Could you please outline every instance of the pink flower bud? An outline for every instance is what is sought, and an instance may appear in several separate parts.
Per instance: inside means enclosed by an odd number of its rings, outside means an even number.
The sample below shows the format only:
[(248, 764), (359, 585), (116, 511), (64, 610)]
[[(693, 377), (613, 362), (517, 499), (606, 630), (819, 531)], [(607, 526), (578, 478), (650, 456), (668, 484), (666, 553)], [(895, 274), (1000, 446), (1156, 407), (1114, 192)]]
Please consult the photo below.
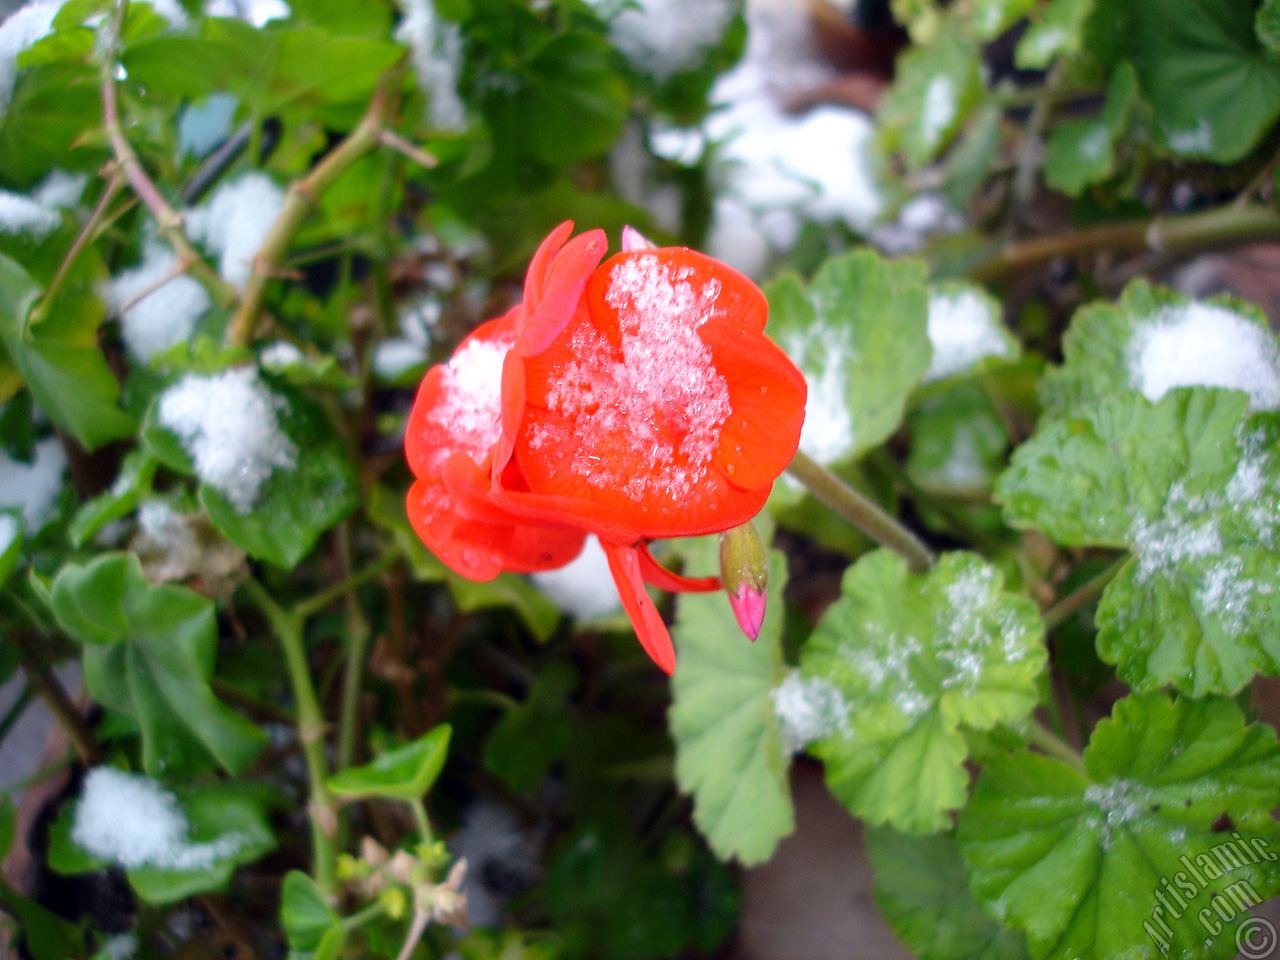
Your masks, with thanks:
[(768, 556), (752, 522), (748, 522), (722, 533), (720, 542), (721, 578), (732, 608), (743, 632), (753, 641), (758, 637), (763, 621), (766, 606), (768, 575)]

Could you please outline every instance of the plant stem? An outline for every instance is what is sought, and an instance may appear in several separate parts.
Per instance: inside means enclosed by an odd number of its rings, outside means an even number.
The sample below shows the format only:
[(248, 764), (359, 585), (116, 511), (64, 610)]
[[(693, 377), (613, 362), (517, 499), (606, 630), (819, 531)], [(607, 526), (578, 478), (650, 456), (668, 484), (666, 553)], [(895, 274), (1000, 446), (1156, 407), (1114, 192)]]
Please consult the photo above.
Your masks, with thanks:
[(1064, 597), (1057, 600), (1041, 614), (1047, 632), (1052, 632), (1071, 616), (1097, 597), (1128, 560), (1127, 555), (1116, 560), (1101, 572)]
[(854, 489), (833, 473), (798, 450), (787, 470), (816, 497), (878, 543), (898, 553), (905, 558), (913, 571), (921, 573), (933, 565), (934, 557), (926, 545), (907, 528), (868, 498)]
[(348, 932), (357, 929), (361, 926), (384, 915), (387, 910), (386, 904), (378, 900), (370, 904), (350, 915), (341, 919), (342, 928)]
[(323, 192), (343, 173), (359, 159), (382, 142), (382, 132), (392, 97), (393, 79), (399, 76), (399, 69), (393, 68), (381, 80), (366, 112), (354, 130), (319, 162), (306, 176), (290, 184), (281, 210), (253, 261), (252, 271), (242, 299), (230, 322), (227, 333), (228, 340), (235, 344), (249, 344), (265, 300), (267, 284), (278, 272), (292, 238)]
[[(346, 769), (354, 762), (356, 746), (360, 696), (363, 680), (363, 672), (369, 641), (372, 631), (354, 590), (346, 591), (346, 643), (336, 759), (338, 769)], [(349, 525), (345, 522), (338, 527), (337, 535), (344, 568), (349, 574), (351, 563)], [(371, 566), (361, 573), (374, 569), (379, 572), (390, 564), (380, 563)], [(394, 561), (396, 555), (390, 552), (383, 560), (390, 559)], [(355, 575), (348, 575), (347, 582), (355, 581)]]
[(50, 310), (80, 253), (89, 243), (110, 204), (124, 184), (123, 177), (118, 168), (112, 171), (102, 194), (91, 215), (78, 234), (63, 259), (54, 278), (50, 282), (40, 302), (30, 313), (25, 323), (26, 326), (39, 322)]
[(1280, 237), (1280, 213), (1270, 205), (1254, 204), (1243, 206), (1229, 205), (1180, 216), (1118, 222), (1025, 240), (1003, 247), (971, 271), (971, 278), (980, 282), (991, 282), (1032, 268), (1060, 256), (1076, 256), (1105, 250), (1124, 253), (1196, 251)]
[(297, 710), (297, 727), (308, 771), (309, 793), (308, 813), (311, 824), (314, 881), (325, 899), (331, 899), (336, 889), (336, 806), (327, 785), (328, 771), (324, 746), (325, 723), (308, 664), (302, 630), (302, 619), (297, 613), (284, 610), (256, 580), (249, 578), (244, 585), (254, 602), (267, 617), (282, 648)]
[(423, 801), (419, 798), (409, 802), (414, 815), (416, 824), (423, 844), (430, 845), (433, 841), (434, 834), (429, 821)]
[(36, 653), (30, 637), (20, 630), (15, 632), (14, 637), (21, 650), (21, 664), (31, 684), (66, 734), (80, 762), (88, 768), (101, 762), (101, 752), (93, 732), (85, 722), (80, 712), (58, 679)]
[(1048, 756), (1061, 761), (1082, 773), (1086, 772), (1083, 756), (1064, 740), (1033, 717), (1027, 730), (1029, 742)]
[(104, 123), (115, 159), (126, 181), (156, 219), (160, 232), (192, 274), (206, 286), (220, 306), (229, 307), (237, 298), (238, 292), (233, 286), (225, 282), (210, 265), (206, 263), (187, 237), (183, 228), (181, 215), (169, 204), (149, 176), (125, 134), (118, 107), (115, 73), (115, 50), (128, 5), (127, 0), (118, 0), (107, 35), (108, 41), (101, 56), (100, 72)]
[(389, 551), (372, 563), (336, 584), (294, 605), (293, 613), (301, 619), (305, 619), (315, 614), (343, 596), (352, 592), (365, 583), (383, 574), (394, 565), (399, 558), (399, 554), (394, 551)]

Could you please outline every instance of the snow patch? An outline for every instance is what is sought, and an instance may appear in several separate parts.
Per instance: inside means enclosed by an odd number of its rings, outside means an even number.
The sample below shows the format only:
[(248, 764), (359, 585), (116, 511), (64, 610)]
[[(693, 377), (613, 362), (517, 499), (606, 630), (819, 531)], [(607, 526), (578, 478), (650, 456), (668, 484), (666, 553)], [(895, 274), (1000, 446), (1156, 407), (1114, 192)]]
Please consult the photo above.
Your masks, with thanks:
[(19, 523), (16, 516), (10, 513), (0, 513), (0, 556), (8, 551), (18, 537), (20, 530)]
[(1280, 355), (1274, 337), (1263, 327), (1222, 306), (1194, 302), (1162, 308), (1153, 318), (1137, 323), (1123, 354), (1131, 385), (1154, 403), (1172, 388), (1188, 386), (1225, 387), (1249, 392), (1251, 410), (1271, 410), (1280, 408)]
[(176, 434), (193, 461), (200, 479), (224, 495), (239, 513), (248, 513), (257, 499), (261, 486), (276, 469), (293, 469), (299, 450), (279, 428), (278, 417), (285, 403), (262, 384), (254, 367), (240, 367), (209, 376), (189, 374), (161, 394), (158, 409), (161, 424)]
[(1150, 808), (1152, 795), (1150, 789), (1138, 782), (1127, 778), (1113, 778), (1101, 783), (1094, 783), (1085, 789), (1084, 800), (1099, 810), (1102, 816), (1094, 815), (1089, 818), (1090, 825), (1099, 831), (1104, 849), (1110, 846), (1115, 831), (1142, 816)]
[(283, 0), (205, 0), (204, 11), (207, 16), (231, 18), (242, 20), (258, 28), (275, 19), (286, 19), (292, 14), (289, 5)]
[(466, 125), (466, 108), (457, 91), (462, 55), (462, 35), (458, 26), (438, 16), (433, 0), (406, 0), (403, 17), (395, 31), (395, 40), (410, 47), (410, 58), (419, 87), (428, 99), (427, 112), (429, 123), (437, 129), (455, 131), (464, 129)]
[(932, 78), (926, 88), (920, 121), (923, 141), (930, 145), (937, 144), (945, 134), (955, 119), (958, 105), (955, 87), (952, 81), (948, 76), (940, 74)]
[(963, 289), (954, 291), (933, 293), (929, 300), (927, 327), (933, 355), (923, 381), (932, 382), (963, 371), (988, 356), (1007, 357), (1013, 353), (1010, 343), (990, 302), (973, 289)]
[(215, 191), (207, 205), (188, 211), (186, 217), (189, 233), (219, 256), (219, 272), (226, 281), (242, 288), (247, 284), (254, 260), (284, 204), (285, 192), (266, 175), (258, 172), (250, 172), (236, 180), (224, 184)]
[(265, 368), (271, 370), (279, 370), (305, 363), (305, 356), (299, 347), (289, 341), (277, 340), (262, 348), (258, 354), (259, 363)]
[(771, 697), (775, 714), (781, 726), (784, 749), (789, 753), (799, 753), (810, 743), (849, 729), (849, 705), (841, 692), (834, 684), (822, 677), (805, 677), (797, 670), (792, 670), (772, 692)]
[(101, 765), (89, 771), (74, 814), (71, 838), (81, 848), (92, 855), (129, 869), (148, 867), (176, 870), (200, 870), (235, 855), (245, 844), (246, 839), (242, 834), (229, 833), (209, 842), (191, 843), (190, 825), (175, 796), (155, 780)]
[(701, 0), (691, 3), (686, 0), (637, 0), (635, 4), (621, 5), (608, 0), (593, 0), (594, 5), (609, 22), (610, 39), (636, 69), (663, 82), (677, 72), (698, 67), (705, 50), (721, 40), (738, 6), (733, 0)]
[(819, 323), (800, 331), (791, 331), (783, 338), (782, 347), (804, 371), (808, 392), (805, 415), (799, 446), (802, 451), (823, 465), (829, 465), (849, 454), (855, 445), (855, 431), (849, 407), (847, 366), (857, 358), (851, 342), (851, 331), (846, 327), (835, 328)]
[(120, 315), (122, 336), (130, 353), (145, 364), (155, 355), (190, 339), (200, 316), (211, 306), (211, 298), (203, 286), (193, 278), (178, 271), (179, 258), (167, 245), (157, 240), (150, 240), (145, 244), (141, 263), (113, 277), (106, 286), (105, 297), (110, 310)]
[(1213, 131), (1207, 118), (1200, 117), (1196, 126), (1168, 132), (1166, 138), (1170, 149), (1179, 154), (1197, 154), (1205, 152), (1211, 149), (1213, 145)]
[(0, 449), (0, 507), (22, 508), (25, 530), (35, 532), (45, 523), (62, 487), (63, 476), (67, 465), (66, 455), (61, 443), (54, 436), (40, 441), (35, 445), (33, 461), (29, 464), (13, 460)]
[(501, 379), (503, 362), (515, 339), (513, 332), (504, 337), (492, 339), (472, 338), (459, 349), (443, 369), (440, 400), (431, 411), (429, 418), (453, 439), (453, 447), (436, 450), (437, 463), (453, 452), (461, 451), (469, 454), (479, 463), (498, 440), (501, 432)]
[(530, 580), (552, 600), (563, 611), (578, 619), (585, 620), (598, 619), (612, 614), (622, 607), (604, 549), (595, 536), (588, 536), (579, 556), (564, 567), (530, 575)]
[(6, 112), (11, 100), (18, 71), (16, 61), (18, 55), (52, 32), (54, 18), (63, 5), (64, 0), (36, 0), (17, 10), (0, 24), (0, 117)]

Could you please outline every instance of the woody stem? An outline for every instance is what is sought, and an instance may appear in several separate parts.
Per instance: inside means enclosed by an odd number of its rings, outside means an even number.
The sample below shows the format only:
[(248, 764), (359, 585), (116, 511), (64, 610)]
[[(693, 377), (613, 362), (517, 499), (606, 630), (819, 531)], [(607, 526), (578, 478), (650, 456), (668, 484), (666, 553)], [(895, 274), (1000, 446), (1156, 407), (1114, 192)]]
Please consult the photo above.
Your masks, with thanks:
[(905, 558), (913, 571), (922, 573), (934, 563), (934, 555), (916, 535), (871, 500), (850, 486), (829, 470), (802, 452), (797, 451), (787, 470), (816, 497), (878, 543), (898, 553)]

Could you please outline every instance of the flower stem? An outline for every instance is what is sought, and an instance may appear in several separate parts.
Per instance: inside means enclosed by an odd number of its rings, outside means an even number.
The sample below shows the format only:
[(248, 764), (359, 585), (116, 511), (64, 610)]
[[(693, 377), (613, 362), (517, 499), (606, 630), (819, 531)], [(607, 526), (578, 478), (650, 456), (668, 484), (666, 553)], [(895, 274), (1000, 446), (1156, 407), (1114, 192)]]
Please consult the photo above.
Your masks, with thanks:
[(1119, 558), (1098, 574), (1064, 597), (1060, 598), (1041, 614), (1047, 632), (1052, 632), (1071, 616), (1097, 597), (1128, 560), (1128, 555)]
[(1083, 756), (1064, 740), (1033, 717), (1027, 730), (1029, 742), (1038, 748), (1045, 754), (1066, 764), (1082, 773), (1086, 772)]
[(325, 723), (307, 659), (302, 630), (302, 617), (281, 607), (257, 581), (251, 578), (243, 584), (256, 606), (266, 615), (282, 648), (296, 705), (298, 733), (307, 766), (310, 800), (308, 807), (311, 829), (314, 881), (325, 899), (332, 898), (336, 888), (336, 806), (327, 785), (328, 771), (324, 746)]
[(429, 821), (424, 804), (420, 797), (409, 802), (413, 812), (422, 843), (426, 845), (432, 844), (434, 835)]
[(1194, 251), (1233, 245), (1255, 240), (1280, 238), (1280, 213), (1270, 205), (1256, 204), (1238, 206), (1233, 204), (1179, 216), (1117, 222), (1020, 241), (1001, 248), (971, 271), (970, 278), (982, 282), (991, 282), (1045, 263), (1059, 256), (1076, 256), (1105, 250), (1123, 253)]
[(913, 533), (871, 500), (854, 489), (829, 470), (798, 450), (787, 471), (803, 484), (813, 495), (872, 539), (904, 557), (913, 571), (922, 572), (932, 566), (935, 558), (929, 548)]

